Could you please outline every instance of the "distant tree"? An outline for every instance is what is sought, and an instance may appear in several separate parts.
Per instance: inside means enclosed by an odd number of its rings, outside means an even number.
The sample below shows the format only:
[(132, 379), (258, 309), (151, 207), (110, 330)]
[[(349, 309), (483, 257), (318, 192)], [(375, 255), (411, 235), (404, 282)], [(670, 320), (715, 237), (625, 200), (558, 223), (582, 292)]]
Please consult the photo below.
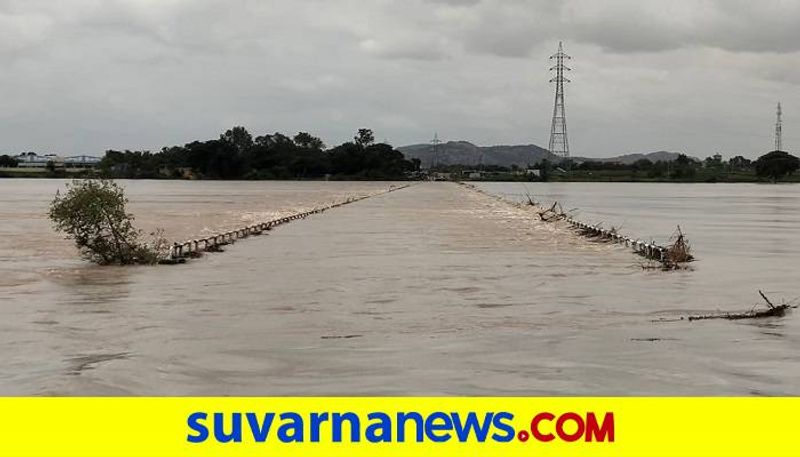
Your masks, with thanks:
[(262, 146), (272, 147), (270, 146), (280, 145), (293, 144), (293, 140), (287, 136), (277, 132), (275, 133), (256, 137), (255, 144)]
[(752, 161), (740, 155), (734, 157), (729, 160), (729, 164), (731, 169), (738, 170), (749, 169), (752, 165)]
[(632, 169), (639, 171), (639, 170), (643, 171), (651, 169), (653, 165), (652, 161), (646, 158), (645, 158), (635, 161), (632, 165)]
[(539, 163), (539, 167), (540, 173), (539, 178), (543, 181), (548, 181), (550, 178), (552, 167), (552, 163), (547, 159), (542, 159)]
[(659, 160), (653, 164), (647, 171), (647, 178), (662, 178), (667, 172), (668, 166), (669, 166), (667, 162), (661, 161)]
[(48, 160), (45, 167), (48, 172), (52, 173), (56, 171), (56, 165), (54, 161), (50, 160)]
[(372, 130), (366, 128), (362, 128), (358, 130), (357, 134), (354, 138), (356, 145), (363, 147), (367, 147), (373, 144), (375, 140), (374, 135)]
[(325, 149), (325, 145), (323, 141), (319, 138), (315, 137), (310, 134), (306, 132), (299, 132), (294, 138), (293, 140), (296, 145), (301, 148), (308, 149), (316, 150), (320, 151)]
[(253, 146), (253, 139), (251, 134), (243, 126), (236, 126), (228, 130), (220, 136), (220, 140), (224, 141), (234, 146), (237, 152), (243, 152)]
[(574, 168), (575, 166), (575, 162), (571, 159), (567, 158), (559, 162), (558, 166), (563, 169), (566, 170), (570, 170)]
[(715, 169), (719, 169), (723, 168), (723, 164), (722, 157), (719, 153), (714, 155), (706, 158), (704, 162), (704, 167), (709, 168)]
[(240, 153), (238, 149), (243, 143), (237, 144), (226, 139), (201, 142), (193, 142), (185, 146), (187, 153), (186, 161), (192, 169), (198, 171), (205, 177), (211, 178), (232, 179), (237, 179), (242, 176), (244, 168), (244, 153)]
[(217, 140), (195, 141), (184, 145), (165, 148), (155, 154), (145, 151), (108, 151), (100, 164), (102, 176), (117, 178), (174, 178), (189, 177), (219, 179), (284, 179), (311, 178), (333, 175), (361, 178), (390, 179), (402, 178), (415, 169), (415, 164), (405, 159), (400, 152), (385, 144), (375, 144), (374, 135), (370, 129), (360, 129), (353, 142), (345, 143), (328, 151), (321, 139), (306, 132), (300, 132), (292, 137), (277, 132), (253, 138), (245, 128), (236, 126), (226, 131)]
[(364, 153), (364, 148), (352, 142), (347, 142), (332, 149), (329, 153), (331, 159), (333, 172), (334, 174), (355, 175), (364, 170), (367, 166)]
[(126, 199), (122, 188), (112, 181), (106, 180), (76, 180), (67, 185), (67, 191), (63, 194), (57, 193), (50, 207), (49, 216), (56, 230), (64, 233), (74, 241), (84, 258), (105, 265), (113, 264), (156, 263), (167, 244), (160, 239), (150, 247), (139, 242), (140, 232), (133, 227), (133, 215), (126, 212)]
[(383, 143), (370, 145), (365, 147), (353, 142), (347, 142), (330, 150), (328, 154), (331, 162), (331, 170), (333, 174), (342, 176), (379, 179), (394, 179), (406, 177), (406, 173), (413, 171), (417, 165), (413, 162), (406, 160), (401, 152), (396, 150), (392, 146)]
[(797, 171), (800, 166), (800, 159), (784, 151), (772, 151), (758, 158), (754, 163), (757, 176), (767, 178), (776, 181)]
[(692, 179), (696, 174), (696, 167), (700, 165), (696, 160), (690, 158), (684, 154), (680, 154), (677, 159), (673, 161), (670, 167), (671, 169), (669, 177), (673, 179)]
[(0, 167), (5, 168), (14, 168), (18, 166), (18, 163), (16, 159), (7, 155), (1, 155), (0, 158)]
[(118, 178), (128, 178), (132, 179), (147, 178), (154, 178), (158, 176), (160, 166), (168, 156), (155, 155), (148, 151), (132, 151), (128, 150), (122, 151), (108, 150), (99, 165), (100, 170), (107, 176)]

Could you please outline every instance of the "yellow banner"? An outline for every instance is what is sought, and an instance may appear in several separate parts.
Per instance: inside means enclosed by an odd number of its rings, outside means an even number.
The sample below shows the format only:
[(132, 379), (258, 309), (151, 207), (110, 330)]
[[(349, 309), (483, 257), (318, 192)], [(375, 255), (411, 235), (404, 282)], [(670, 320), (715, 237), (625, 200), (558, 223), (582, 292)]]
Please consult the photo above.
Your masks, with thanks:
[(302, 398), (0, 398), (0, 456), (146, 457), (151, 456), (256, 456), (351, 457), (412, 456), (695, 457), (799, 457), (797, 413), (800, 409), (799, 398), (369, 398)]

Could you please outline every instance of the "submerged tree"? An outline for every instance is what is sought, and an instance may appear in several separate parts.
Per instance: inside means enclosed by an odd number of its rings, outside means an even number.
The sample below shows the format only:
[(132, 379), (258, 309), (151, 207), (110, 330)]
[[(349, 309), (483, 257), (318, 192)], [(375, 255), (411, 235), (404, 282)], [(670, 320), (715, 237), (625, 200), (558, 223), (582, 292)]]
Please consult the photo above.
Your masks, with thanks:
[(140, 232), (133, 225), (133, 216), (126, 212), (125, 207), (128, 201), (122, 188), (111, 180), (76, 180), (68, 184), (65, 194), (57, 193), (50, 206), (49, 215), (57, 231), (65, 233), (68, 239), (72, 239), (84, 258), (103, 265), (116, 264), (157, 263), (167, 244), (160, 237), (150, 245), (140, 243)]

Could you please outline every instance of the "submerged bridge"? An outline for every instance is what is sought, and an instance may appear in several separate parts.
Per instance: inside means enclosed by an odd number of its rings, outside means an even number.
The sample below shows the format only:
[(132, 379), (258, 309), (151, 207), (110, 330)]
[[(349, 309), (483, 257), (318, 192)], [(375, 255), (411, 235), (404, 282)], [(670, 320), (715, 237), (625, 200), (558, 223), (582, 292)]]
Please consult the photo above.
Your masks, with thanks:
[(233, 243), (239, 239), (262, 235), (265, 231), (270, 231), (275, 227), (316, 214), (322, 213), (328, 210), (380, 195), (403, 189), (410, 186), (410, 184), (399, 186), (392, 186), (387, 190), (361, 196), (349, 197), (343, 201), (333, 203), (306, 211), (297, 212), (290, 215), (224, 232), (200, 238), (173, 243), (166, 258), (160, 263), (169, 264), (183, 263), (188, 258), (199, 257), (202, 252), (219, 252), (221, 247)]

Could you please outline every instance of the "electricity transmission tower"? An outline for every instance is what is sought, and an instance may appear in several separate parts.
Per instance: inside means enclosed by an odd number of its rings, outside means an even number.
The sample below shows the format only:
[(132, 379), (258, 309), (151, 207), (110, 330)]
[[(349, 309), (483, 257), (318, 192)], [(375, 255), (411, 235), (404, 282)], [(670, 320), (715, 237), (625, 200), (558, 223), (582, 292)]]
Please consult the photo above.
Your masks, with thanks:
[(438, 137), (438, 133), (435, 133), (434, 138), (431, 142), (432, 144), (432, 156), (431, 169), (434, 169), (438, 164), (438, 158), (439, 146), (441, 142)]
[(781, 105), (782, 104), (778, 103), (777, 108), (777, 119), (775, 129), (775, 150), (782, 151), (782, 112)]
[(564, 76), (565, 71), (572, 70), (564, 65), (564, 60), (571, 60), (570, 56), (564, 53), (562, 42), (559, 42), (558, 52), (550, 57), (550, 60), (555, 60), (556, 65), (549, 69), (556, 72), (556, 76), (550, 80), (551, 83), (555, 82), (556, 86), (555, 99), (549, 147), (551, 153), (563, 159), (568, 159), (570, 155), (567, 132), (564, 92), (564, 83), (571, 81)]

